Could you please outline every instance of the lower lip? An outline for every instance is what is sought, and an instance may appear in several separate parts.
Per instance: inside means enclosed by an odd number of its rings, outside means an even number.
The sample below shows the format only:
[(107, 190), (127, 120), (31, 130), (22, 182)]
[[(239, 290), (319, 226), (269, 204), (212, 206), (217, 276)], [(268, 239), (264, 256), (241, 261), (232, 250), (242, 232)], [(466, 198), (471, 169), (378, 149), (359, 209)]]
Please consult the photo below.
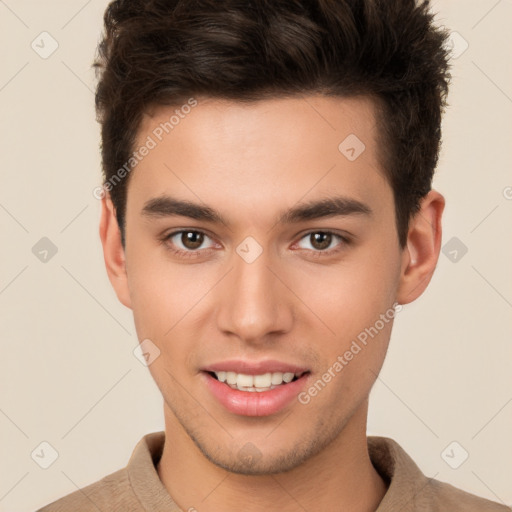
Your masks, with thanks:
[(210, 391), (223, 406), (232, 413), (245, 416), (268, 416), (279, 412), (294, 400), (305, 386), (308, 374), (303, 375), (295, 381), (281, 385), (271, 390), (260, 392), (252, 392), (236, 390), (218, 380), (206, 372), (202, 374), (206, 377), (206, 383)]

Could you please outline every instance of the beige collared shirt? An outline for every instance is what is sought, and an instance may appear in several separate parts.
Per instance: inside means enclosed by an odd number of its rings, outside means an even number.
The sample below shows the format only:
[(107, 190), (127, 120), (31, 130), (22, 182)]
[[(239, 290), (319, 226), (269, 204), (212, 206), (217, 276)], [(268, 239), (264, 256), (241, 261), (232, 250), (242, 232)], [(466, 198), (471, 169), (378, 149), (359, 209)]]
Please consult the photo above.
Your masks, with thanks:
[[(161, 456), (166, 433), (162, 431), (148, 434), (142, 438), (136, 446), (126, 467), (111, 474), (94, 483), (56, 501), (37, 511), (39, 512), (184, 512), (175, 503), (159, 479), (156, 466)], [(512, 509), (465, 492), (448, 484), (426, 477), (399, 444), (389, 438), (370, 436), (368, 440), (369, 453), (373, 465), (389, 485), (388, 489), (376, 512), (510, 512)]]

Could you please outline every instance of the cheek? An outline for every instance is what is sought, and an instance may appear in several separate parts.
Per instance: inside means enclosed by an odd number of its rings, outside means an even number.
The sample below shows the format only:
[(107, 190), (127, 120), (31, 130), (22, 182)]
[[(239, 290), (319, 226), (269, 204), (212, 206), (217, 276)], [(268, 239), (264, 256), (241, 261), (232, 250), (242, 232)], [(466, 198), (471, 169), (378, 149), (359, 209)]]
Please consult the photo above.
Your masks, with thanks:
[[(396, 314), (393, 308), (399, 274), (398, 251), (389, 246), (379, 252), (375, 247), (368, 247), (347, 259), (334, 270), (325, 268), (313, 278), (308, 278), (308, 305), (329, 328), (323, 342), (317, 346), (323, 368), (319, 371), (334, 373), (331, 400), (346, 400), (348, 396), (356, 395), (362, 397), (370, 388), (380, 370), (386, 354), (394, 318)], [(323, 374), (322, 379), (329, 380), (331, 376)]]
[(191, 310), (194, 306), (208, 290), (208, 284), (204, 278), (204, 273), (198, 272), (198, 266), (190, 265), (181, 267), (169, 261), (165, 256), (164, 249), (152, 247), (145, 250), (141, 248), (134, 248), (127, 251), (127, 264), (128, 282), (134, 318), (139, 336), (164, 340), (170, 337), (175, 329)]
[(396, 292), (399, 276), (396, 258), (390, 254), (384, 254), (375, 256), (373, 251), (369, 250), (360, 252), (335, 267), (325, 267), (306, 279), (307, 284), (302, 292), (302, 296), (307, 297), (307, 304), (325, 323), (334, 332), (333, 336), (343, 339), (356, 336), (364, 328), (374, 324), (376, 320), (392, 306)]
[(158, 386), (169, 400), (179, 387), (173, 379), (183, 380), (195, 351), (194, 339), (196, 331), (190, 328), (190, 323), (199, 310), (200, 300), (207, 291), (207, 285), (194, 277), (191, 270), (185, 271), (165, 262), (141, 258), (135, 266), (135, 258), (132, 262), (132, 272), (129, 278), (133, 313), (136, 331), (140, 341), (148, 339), (157, 346), (160, 352), (158, 358), (149, 366), (149, 370)]

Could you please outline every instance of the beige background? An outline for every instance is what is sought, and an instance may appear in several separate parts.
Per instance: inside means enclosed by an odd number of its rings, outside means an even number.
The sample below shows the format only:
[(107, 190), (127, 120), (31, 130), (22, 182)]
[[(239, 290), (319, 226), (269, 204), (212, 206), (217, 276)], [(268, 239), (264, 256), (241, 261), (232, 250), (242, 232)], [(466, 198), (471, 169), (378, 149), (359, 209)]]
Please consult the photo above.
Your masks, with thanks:
[[(101, 29), (106, 0), (30, 1), (0, 0), (0, 35), (2, 54), (0, 73), (1, 180), (0, 211), (2, 245), (0, 271), (1, 357), (0, 364), (0, 511), (31, 511), (126, 465), (135, 443), (147, 432), (163, 429), (162, 402), (148, 371), (132, 354), (137, 342), (130, 311), (118, 303), (106, 277), (98, 235), (99, 204), (91, 192), (100, 183), (99, 128), (94, 119), (92, 60)], [(436, 275), (425, 295), (398, 315), (387, 360), (372, 393), (368, 433), (395, 437), (428, 475), (490, 499), (512, 505), (512, 386), (510, 369), (512, 358), (512, 172), (511, 140), (512, 90), (512, 0), (439, 0), (433, 4), (441, 23), (456, 31), (450, 108), (444, 123), (444, 146), (435, 185), (447, 197), (443, 245), (455, 237), (468, 248), (465, 255), (450, 245), (441, 256)], [(48, 441), (60, 455), (48, 469), (42, 469), (31, 456), (31, 452), (50, 454), (39, 443)], [(44, 263), (31, 250), (43, 236), (49, 238), (59, 251)], [(454, 440), (459, 444), (447, 450), (453, 466), (466, 450), (470, 457), (457, 469), (452, 469), (441, 455)], [(59, 43), (56, 51), (45, 59), (30, 47), (33, 40), (39, 53), (50, 50), (52, 42), (43, 30)]]

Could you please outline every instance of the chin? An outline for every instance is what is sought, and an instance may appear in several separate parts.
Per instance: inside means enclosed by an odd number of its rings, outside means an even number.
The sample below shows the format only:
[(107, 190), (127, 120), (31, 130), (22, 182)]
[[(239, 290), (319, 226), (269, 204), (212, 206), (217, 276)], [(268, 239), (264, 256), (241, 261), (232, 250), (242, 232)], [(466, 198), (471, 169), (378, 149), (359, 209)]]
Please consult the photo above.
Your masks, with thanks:
[(233, 446), (227, 447), (216, 446), (213, 450), (193, 438), (192, 439), (205, 458), (217, 466), (231, 473), (242, 475), (261, 476), (270, 475), (289, 472), (302, 465), (309, 459), (324, 449), (331, 439), (321, 440), (314, 436), (309, 440), (303, 440), (285, 449), (272, 447), (260, 448), (249, 441), (244, 444), (237, 451)]

